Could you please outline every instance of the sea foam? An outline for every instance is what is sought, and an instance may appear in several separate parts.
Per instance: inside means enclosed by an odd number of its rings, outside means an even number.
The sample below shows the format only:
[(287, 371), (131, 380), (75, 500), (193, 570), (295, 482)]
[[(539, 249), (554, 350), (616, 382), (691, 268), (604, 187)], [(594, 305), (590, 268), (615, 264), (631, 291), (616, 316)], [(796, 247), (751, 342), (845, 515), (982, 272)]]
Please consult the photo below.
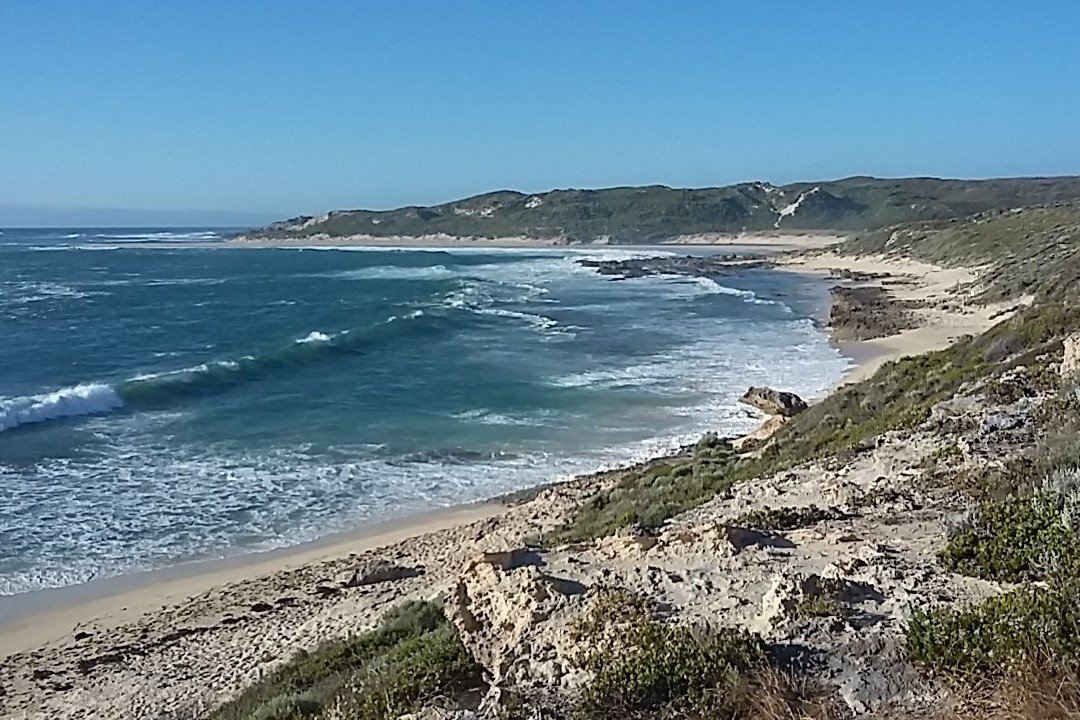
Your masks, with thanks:
[(111, 386), (97, 383), (88, 383), (65, 388), (43, 394), (4, 399), (0, 399), (0, 432), (22, 425), (69, 417), (82, 416), (110, 412), (123, 406), (123, 401)]

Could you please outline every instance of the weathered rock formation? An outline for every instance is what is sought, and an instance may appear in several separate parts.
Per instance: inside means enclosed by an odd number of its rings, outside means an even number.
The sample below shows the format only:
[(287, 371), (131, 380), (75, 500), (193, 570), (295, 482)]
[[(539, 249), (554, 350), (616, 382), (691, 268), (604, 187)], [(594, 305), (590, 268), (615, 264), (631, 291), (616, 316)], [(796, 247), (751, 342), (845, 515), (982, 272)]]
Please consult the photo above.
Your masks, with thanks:
[(1077, 377), (1080, 373), (1080, 333), (1074, 333), (1064, 339), (1064, 353), (1060, 368), (1061, 377), (1068, 378)]
[(792, 417), (807, 409), (807, 403), (795, 393), (764, 387), (750, 387), (740, 399), (742, 403), (752, 406), (771, 416)]

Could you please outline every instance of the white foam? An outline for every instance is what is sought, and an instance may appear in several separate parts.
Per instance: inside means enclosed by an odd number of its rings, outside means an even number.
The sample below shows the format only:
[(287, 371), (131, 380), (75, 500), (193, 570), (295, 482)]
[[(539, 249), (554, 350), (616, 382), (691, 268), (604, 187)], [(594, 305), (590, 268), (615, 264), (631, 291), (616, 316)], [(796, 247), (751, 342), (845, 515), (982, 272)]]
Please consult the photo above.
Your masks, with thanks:
[(333, 341), (334, 336), (323, 333), (319, 331), (312, 331), (307, 336), (295, 340), (295, 344), (327, 344)]
[[(209, 241), (222, 239), (215, 231), (189, 231), (187, 232), (161, 232), (139, 233), (124, 233), (112, 234), (104, 233), (93, 235), (95, 239), (124, 243), (129, 242), (176, 242)], [(80, 237), (78, 235), (67, 237)]]
[(22, 425), (46, 421), (66, 417), (82, 416), (109, 412), (123, 406), (123, 402), (112, 387), (104, 384), (90, 383), (61, 389), (45, 394), (4, 399), (0, 397), (0, 433)]
[[(214, 361), (176, 370), (140, 374), (133, 377), (126, 382), (135, 383), (165, 379), (192, 379), (198, 376), (207, 374), (215, 370), (235, 371), (240, 369), (239, 362), (226, 360), (224, 361)], [(245, 356), (244, 360), (254, 360), (253, 356)]]
[(74, 300), (102, 294), (101, 292), (88, 293), (60, 283), (52, 282), (9, 282), (0, 284), (0, 304), (16, 305), (63, 299)]
[(406, 267), (390, 265), (384, 265), (350, 270), (346, 270), (312, 274), (306, 277), (328, 278), (332, 279), (355, 280), (405, 279), (426, 280), (449, 277), (458, 274), (442, 265), (438, 265), (427, 267)]

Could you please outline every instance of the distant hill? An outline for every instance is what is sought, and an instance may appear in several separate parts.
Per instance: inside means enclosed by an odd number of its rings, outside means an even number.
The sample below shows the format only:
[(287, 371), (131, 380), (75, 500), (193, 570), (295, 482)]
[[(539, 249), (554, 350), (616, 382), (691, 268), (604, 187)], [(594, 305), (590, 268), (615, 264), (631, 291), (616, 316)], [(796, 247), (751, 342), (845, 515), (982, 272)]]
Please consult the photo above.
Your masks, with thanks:
[(524, 237), (559, 240), (568, 243), (604, 241), (623, 244), (658, 242), (682, 235), (749, 231), (808, 230), (860, 231), (882, 228), (904, 222), (944, 220), (986, 211), (1080, 198), (1080, 177), (975, 180), (947, 180), (931, 178), (884, 179), (865, 177), (774, 186), (765, 182), (744, 183), (717, 188), (675, 189), (663, 186), (627, 187), (593, 190), (566, 189), (534, 194), (502, 190), (430, 207), (406, 207), (389, 211), (343, 210), (316, 217), (304, 216), (276, 223), (248, 234), (258, 238), (299, 238), (320, 235), (335, 237), (354, 235), (411, 237), (438, 234), (460, 237)]

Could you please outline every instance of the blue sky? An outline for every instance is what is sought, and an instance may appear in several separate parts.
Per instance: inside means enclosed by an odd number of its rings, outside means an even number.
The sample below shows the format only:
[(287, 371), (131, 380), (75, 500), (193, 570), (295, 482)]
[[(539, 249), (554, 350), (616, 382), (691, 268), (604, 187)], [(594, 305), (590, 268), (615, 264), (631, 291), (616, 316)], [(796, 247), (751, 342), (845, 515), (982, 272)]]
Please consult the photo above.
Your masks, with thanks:
[(436, 203), (488, 190), (651, 184), (700, 187), (762, 178), (776, 183), (862, 174), (972, 177), (1080, 174), (1080, 1), (930, 1), (611, 2), (600, 0), (379, 2), (188, 0), (183, 2), (0, 0), (0, 203), (38, 206), (232, 210), (279, 216), (330, 209)]

